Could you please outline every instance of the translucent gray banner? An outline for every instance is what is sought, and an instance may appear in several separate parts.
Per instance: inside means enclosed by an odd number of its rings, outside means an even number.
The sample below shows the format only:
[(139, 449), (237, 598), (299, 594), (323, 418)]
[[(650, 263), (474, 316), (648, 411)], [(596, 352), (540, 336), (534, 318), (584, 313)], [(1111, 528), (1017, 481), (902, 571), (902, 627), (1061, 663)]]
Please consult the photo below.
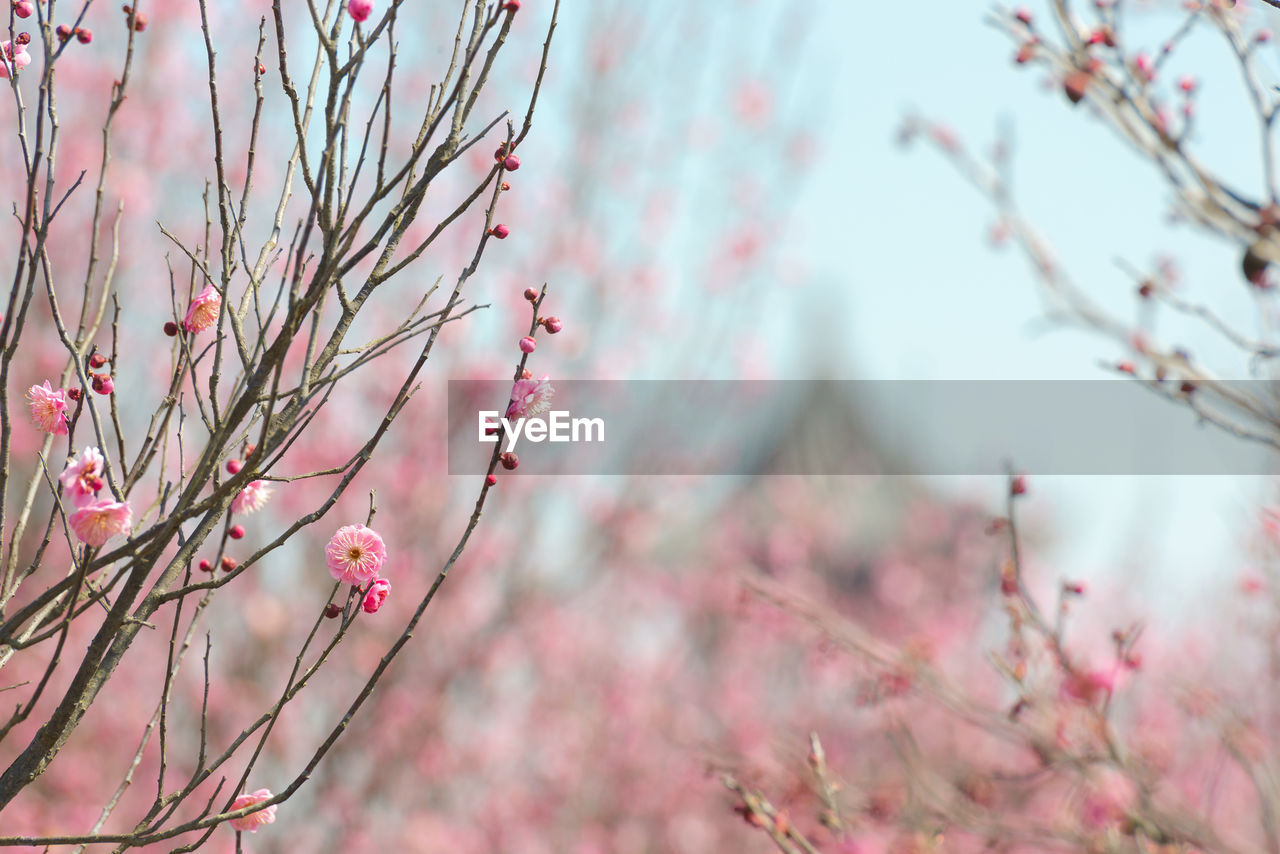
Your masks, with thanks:
[[(1153, 388), (1135, 381), (557, 381), (545, 411), (520, 421), (515, 407), (504, 425), (513, 389), (510, 381), (450, 381), (448, 402), (450, 474), (485, 473), (496, 442), (519, 457), (516, 474), (700, 475), (970, 475), (1003, 473), (1010, 464), (1034, 474), (1268, 474), (1277, 470), (1273, 447), (1233, 435), (1193, 411), (1175, 382)], [(1242, 381), (1228, 384), (1227, 393), (1249, 402), (1263, 416), (1235, 424), (1237, 429), (1280, 439), (1280, 389), (1274, 383)], [(1195, 390), (1195, 404), (1211, 416), (1239, 412), (1208, 392)], [(521, 395), (535, 410), (546, 389), (526, 382)]]

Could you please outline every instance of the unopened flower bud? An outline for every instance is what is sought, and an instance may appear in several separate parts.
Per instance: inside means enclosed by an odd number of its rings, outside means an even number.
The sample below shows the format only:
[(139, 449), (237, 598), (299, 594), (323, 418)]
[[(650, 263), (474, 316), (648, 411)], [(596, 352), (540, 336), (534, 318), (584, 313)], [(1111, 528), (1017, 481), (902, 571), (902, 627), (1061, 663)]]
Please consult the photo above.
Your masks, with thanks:
[(15, 38), (15, 42), (20, 45), (24, 46), (29, 44), (31, 40), (30, 34), (26, 32), (19, 32)]
[(96, 353), (90, 357), (89, 362), (90, 367), (94, 369), (101, 369), (108, 361), (103, 355)]
[(520, 0), (508, 0), (503, 5), (503, 10), (514, 13), (519, 10), (521, 6)]
[(63, 24), (57, 27), (55, 31), (56, 34), (59, 39), (64, 42), (70, 38), (72, 34), (72, 29), (69, 25)]
[(1032, 13), (1026, 6), (1020, 6), (1015, 10), (1014, 15), (1016, 19), (1026, 26), (1030, 26), (1032, 22)]
[(557, 316), (550, 316), (543, 319), (542, 324), (546, 331), (550, 334), (555, 334), (562, 330), (562, 322)]
[(536, 348), (536, 343), (535, 339), (529, 336), (525, 336), (519, 340), (519, 347), (522, 352), (529, 354), (533, 352)]
[(70, 399), (74, 401), (78, 401), (81, 399), (82, 393), (79, 388), (71, 388), (67, 390), (67, 395)]
[(1063, 82), (1064, 92), (1072, 103), (1079, 103), (1085, 96), (1088, 87), (1092, 80), (1092, 76), (1088, 72), (1081, 70), (1076, 70), (1067, 75)]
[(203, 572), (213, 572), (213, 566), (211, 562), (206, 559), (202, 559), (199, 563), (199, 570)]
[(511, 188), (510, 182), (504, 181), (501, 184), (501, 191), (509, 191)]
[(355, 21), (362, 22), (368, 19), (372, 13), (373, 9), (373, 4), (372, 0), (350, 0), (348, 4), (348, 12)]
[(519, 169), (520, 165), (520, 160), (517, 155), (511, 154), (504, 159), (503, 166), (506, 171), (515, 171)]
[(517, 468), (519, 463), (517, 455), (511, 452), (505, 452), (500, 456), (500, 460), (503, 467), (508, 470), (513, 470)]
[(1016, 595), (1019, 591), (1018, 579), (1016, 569), (1012, 562), (1007, 562), (1004, 566), (1001, 573), (1001, 582), (1000, 586), (1002, 594), (1008, 596)]
[(489, 234), (498, 239), (504, 239), (509, 235), (510, 231), (509, 227), (504, 224), (498, 224), (489, 230)]
[(105, 374), (94, 374), (92, 382), (93, 390), (97, 393), (103, 395), (108, 395), (112, 393), (114, 389), (114, 383), (111, 377)]
[(224, 571), (229, 572), (233, 570), (238, 566), (238, 562), (234, 559), (228, 556), (224, 556), (221, 560), (221, 567)]
[(234, 475), (241, 471), (242, 467), (242, 461), (235, 459), (229, 459), (226, 463), (226, 470), (229, 474)]
[(504, 160), (507, 154), (506, 144), (502, 143), (495, 149), (494, 156), (495, 162), (500, 162)]
[(493, 474), (488, 474), (486, 477), (486, 481), (487, 485), (491, 487), (496, 485), (498, 481), (497, 476)]
[(74, 32), (78, 41), (82, 44), (87, 44), (91, 43), (93, 36), (91, 30), (84, 28), (76, 28)]
[(532, 288), (527, 288), (524, 292), (524, 298), (532, 303), (538, 299), (538, 291)]
[(169, 321), (164, 324), (163, 329), (166, 336), (173, 337), (177, 335), (178, 327), (176, 323), (172, 321)]
[(32, 3), (27, 0), (20, 0), (13, 4), (14, 14), (20, 18), (26, 18), (33, 14), (34, 10)]
[(338, 617), (342, 612), (342, 608), (338, 605), (334, 603), (328, 603), (323, 616), (328, 619), (332, 619)]
[(245, 530), (242, 525), (236, 524), (227, 532), (232, 539), (239, 539), (243, 538), (245, 534)]
[(1013, 477), (1010, 484), (1010, 494), (1016, 496), (1026, 494), (1027, 490), (1027, 483), (1024, 475), (1019, 474)]

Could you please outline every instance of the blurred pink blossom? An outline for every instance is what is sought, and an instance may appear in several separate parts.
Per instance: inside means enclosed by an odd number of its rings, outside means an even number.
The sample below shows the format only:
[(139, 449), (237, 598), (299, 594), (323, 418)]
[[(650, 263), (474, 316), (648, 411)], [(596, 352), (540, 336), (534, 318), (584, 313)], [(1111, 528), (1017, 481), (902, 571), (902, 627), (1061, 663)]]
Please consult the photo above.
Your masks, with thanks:
[(348, 12), (355, 21), (359, 22), (363, 22), (369, 18), (372, 13), (374, 6), (372, 0), (351, 0), (348, 4)]
[[(276, 805), (272, 805), (238, 819), (231, 819), (228, 823), (237, 831), (256, 832), (261, 826), (275, 822)], [(273, 796), (269, 789), (263, 788), (250, 793), (238, 796), (233, 802), (230, 809), (234, 811), (267, 801)]]
[(271, 488), (264, 480), (254, 480), (244, 487), (232, 502), (231, 509), (233, 513), (246, 514), (255, 512), (263, 507), (270, 498)]
[(59, 477), (67, 494), (75, 507), (82, 507), (95, 500), (97, 492), (102, 486), (101, 475), (104, 470), (104, 458), (97, 447), (89, 447), (82, 452), (79, 458), (69, 462), (65, 470)]

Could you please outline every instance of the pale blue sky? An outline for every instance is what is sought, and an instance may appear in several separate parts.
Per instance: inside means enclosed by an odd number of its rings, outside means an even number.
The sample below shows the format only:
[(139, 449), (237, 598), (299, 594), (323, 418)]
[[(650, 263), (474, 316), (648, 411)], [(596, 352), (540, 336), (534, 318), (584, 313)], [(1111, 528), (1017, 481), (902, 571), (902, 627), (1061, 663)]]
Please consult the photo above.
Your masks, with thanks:
[[(1000, 121), (1014, 127), (1016, 190), (1021, 206), (1051, 239), (1072, 274), (1089, 292), (1127, 318), (1135, 311), (1131, 284), (1114, 263), (1117, 257), (1143, 267), (1164, 253), (1175, 254), (1187, 273), (1186, 297), (1201, 299), (1252, 331), (1253, 304), (1237, 273), (1239, 250), (1166, 225), (1168, 194), (1152, 169), (1080, 107), (1072, 109), (1040, 69), (1019, 68), (1012, 63), (1013, 45), (983, 20), (993, 6), (984, 2), (851, 3), (830, 1), (806, 6), (820, 16), (814, 61), (831, 62), (831, 106), (820, 131), (827, 148), (799, 207), (802, 250), (823, 290), (820, 298), (831, 336), (845, 329), (850, 377), (885, 379), (1079, 379), (1108, 377), (1097, 365), (1120, 354), (1112, 344), (1082, 331), (1047, 328), (1032, 271), (1017, 251), (992, 252), (985, 241), (992, 210), (936, 152), (920, 144), (905, 152), (894, 141), (902, 115), (911, 109), (949, 124), (974, 149), (989, 149)], [(1191, 601), (1206, 585), (1218, 586), (1244, 563), (1236, 542), (1253, 519), (1264, 478), (1194, 477), (1037, 477), (1033, 494), (1061, 514), (1058, 558), (1064, 574), (1102, 578), (1140, 565), (1170, 603)], [(1252, 127), (1244, 122), (1242, 87), (1223, 45), (1207, 31), (1191, 39), (1175, 63), (1161, 73), (1170, 80), (1190, 71), (1202, 79), (1199, 131), (1192, 138), (1202, 156), (1252, 189), (1258, 156)], [(1156, 50), (1181, 19), (1179, 3), (1167, 2), (1130, 14), (1130, 38)], [(1162, 340), (1186, 345), (1229, 377), (1237, 363), (1212, 337), (1185, 325), (1161, 323)], [(949, 480), (943, 487), (978, 496), (991, 493), (989, 482)], [(1274, 72), (1280, 65), (1273, 49), (1265, 63)], [(1048, 23), (1043, 4), (1027, 4)]]

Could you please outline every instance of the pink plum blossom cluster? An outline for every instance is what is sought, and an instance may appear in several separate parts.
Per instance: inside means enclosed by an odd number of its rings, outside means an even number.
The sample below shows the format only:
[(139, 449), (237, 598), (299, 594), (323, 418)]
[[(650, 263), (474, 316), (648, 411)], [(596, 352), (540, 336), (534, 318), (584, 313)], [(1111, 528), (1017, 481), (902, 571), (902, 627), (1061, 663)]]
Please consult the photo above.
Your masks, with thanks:
[(0, 43), (0, 50), (3, 54), (3, 60), (0, 64), (0, 78), (8, 79), (12, 73), (30, 64), (31, 57), (27, 49), (31, 37), (26, 33), (19, 33), (14, 41), (6, 40)]
[(91, 546), (98, 547), (104, 545), (112, 536), (128, 533), (133, 522), (130, 504), (97, 497), (104, 484), (103, 479), (105, 460), (98, 447), (88, 447), (77, 458), (70, 460), (59, 478), (67, 495), (76, 509), (68, 517), (68, 523), (79, 540)]
[(358, 587), (368, 586), (363, 597), (362, 608), (366, 613), (375, 614), (386, 601), (391, 589), (390, 582), (380, 576), (387, 554), (384, 541), (378, 533), (362, 524), (357, 523), (340, 528), (332, 537), (325, 548), (326, 565), (335, 580)]

